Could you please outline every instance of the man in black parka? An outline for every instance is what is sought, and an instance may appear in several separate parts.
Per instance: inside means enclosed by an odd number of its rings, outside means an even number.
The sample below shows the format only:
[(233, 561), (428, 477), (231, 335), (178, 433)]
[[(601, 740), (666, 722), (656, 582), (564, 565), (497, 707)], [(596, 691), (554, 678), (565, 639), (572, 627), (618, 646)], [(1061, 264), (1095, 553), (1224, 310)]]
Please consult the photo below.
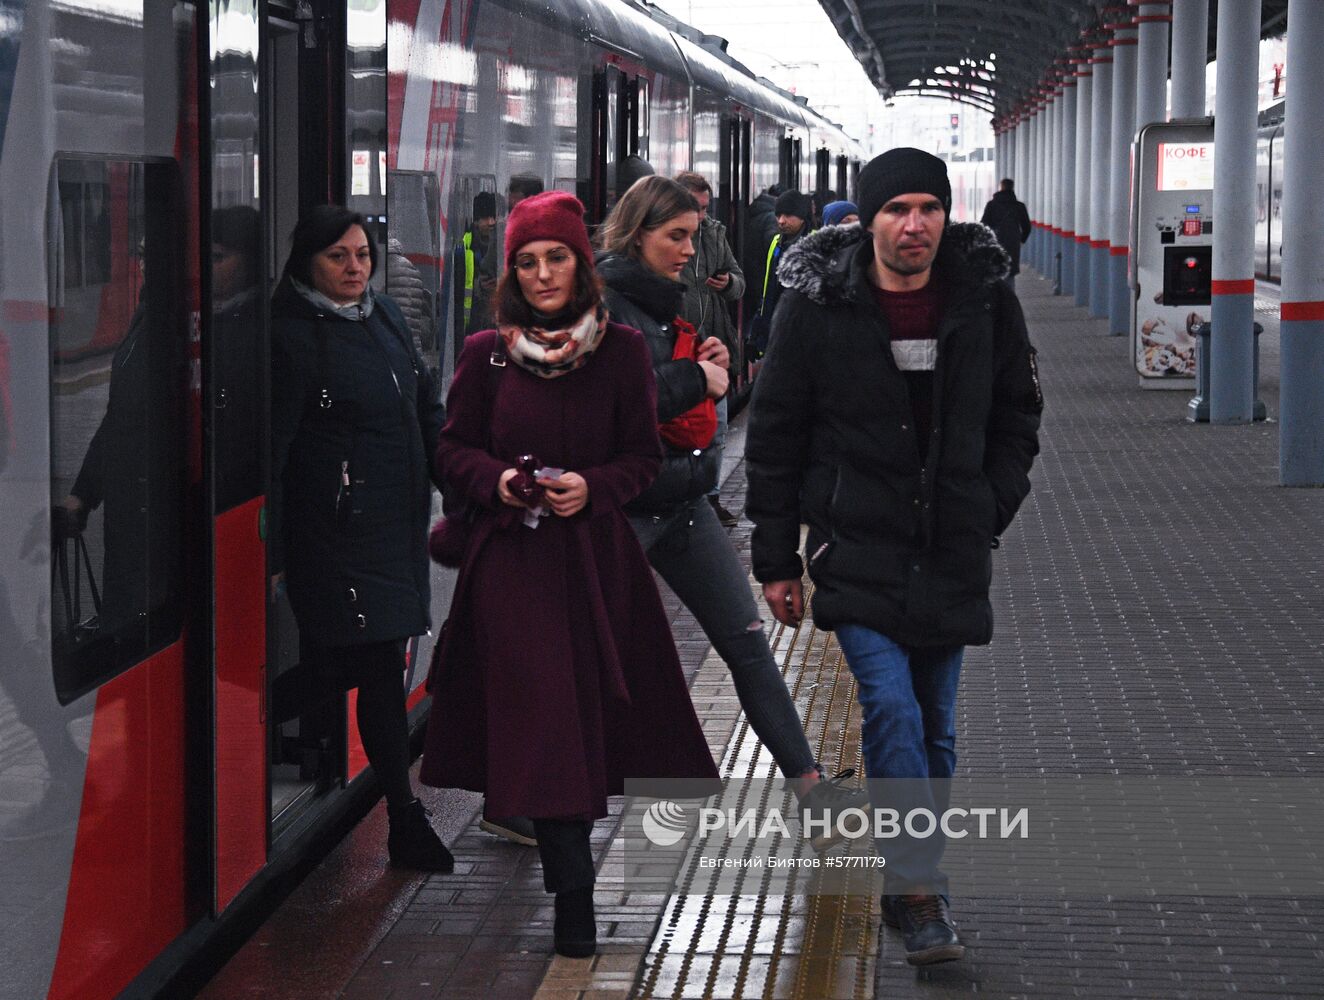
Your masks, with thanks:
[[(955, 759), (955, 701), (964, 645), (989, 643), (993, 631), (989, 591), (993, 549), (1028, 493), (1042, 403), (1034, 355), (1019, 302), (1004, 282), (1008, 257), (982, 225), (949, 224), (950, 187), (942, 160), (916, 149), (894, 149), (868, 163), (859, 180), (861, 226), (825, 229), (802, 240), (784, 258), (778, 274), (786, 290), (777, 310), (767, 357), (755, 386), (746, 449), (754, 573), (777, 620), (796, 626), (803, 615), (799, 526), (807, 522), (808, 573), (815, 584), (813, 611), (817, 626), (833, 630), (858, 684), (864, 756), (875, 808), (946, 810)], [(946, 879), (937, 868), (945, 843), (938, 837), (879, 841), (887, 860), (883, 918), (903, 931), (909, 962), (921, 964), (960, 958), (964, 950), (947, 910)]]
[(1013, 179), (1005, 178), (1000, 182), (1000, 189), (986, 205), (980, 221), (991, 229), (1010, 258), (1010, 270), (1005, 280), (1011, 288), (1015, 288), (1015, 276), (1019, 273), (1021, 245), (1031, 236), (1032, 227), (1026, 206), (1015, 197)]

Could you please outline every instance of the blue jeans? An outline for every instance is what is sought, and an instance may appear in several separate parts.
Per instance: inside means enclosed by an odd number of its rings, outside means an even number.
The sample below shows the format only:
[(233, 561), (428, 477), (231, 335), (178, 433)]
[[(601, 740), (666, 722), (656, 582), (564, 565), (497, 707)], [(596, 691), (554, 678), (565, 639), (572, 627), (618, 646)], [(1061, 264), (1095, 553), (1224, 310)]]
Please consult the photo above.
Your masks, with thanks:
[[(955, 708), (964, 647), (905, 648), (874, 630), (856, 624), (837, 627), (837, 640), (858, 685), (858, 698), (862, 711), (862, 747), (874, 808), (892, 807), (904, 816), (905, 811), (924, 808), (940, 817), (950, 802), (950, 780), (955, 770)], [(880, 851), (888, 859), (885, 870), (889, 891), (946, 892), (946, 879), (937, 868), (946, 844), (940, 828), (930, 837), (879, 840)]]
[[(729, 424), (728, 416), (729, 412), (728, 397), (724, 397), (716, 402), (717, 429), (713, 439), (712, 445), (716, 450), (719, 479), (722, 462), (724, 445)], [(714, 484), (708, 495), (715, 498), (719, 496), (721, 482)]]
[(732, 674), (739, 702), (754, 732), (773, 757), (785, 778), (799, 777), (817, 766), (797, 711), (766, 638), (750, 584), (729, 537), (706, 498), (701, 497), (661, 517), (633, 516), (629, 519), (650, 562), (696, 619)]

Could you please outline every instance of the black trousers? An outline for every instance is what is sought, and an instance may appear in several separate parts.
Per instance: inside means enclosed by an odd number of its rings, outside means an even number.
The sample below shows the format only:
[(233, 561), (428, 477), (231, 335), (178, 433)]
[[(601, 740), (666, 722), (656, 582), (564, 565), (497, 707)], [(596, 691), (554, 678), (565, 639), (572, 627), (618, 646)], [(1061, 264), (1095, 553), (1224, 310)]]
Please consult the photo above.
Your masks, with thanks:
[(558, 893), (594, 886), (596, 875), (590, 842), (591, 820), (542, 819), (532, 818), (543, 868), (544, 887), (548, 893)]
[(300, 638), (301, 665), (311, 665), (328, 696), (336, 691), (357, 688), (356, 719), (366, 755), (382, 788), (389, 807), (398, 811), (415, 799), (408, 771), (410, 760), (404, 686), (405, 642), (396, 640), (342, 647), (321, 647)]

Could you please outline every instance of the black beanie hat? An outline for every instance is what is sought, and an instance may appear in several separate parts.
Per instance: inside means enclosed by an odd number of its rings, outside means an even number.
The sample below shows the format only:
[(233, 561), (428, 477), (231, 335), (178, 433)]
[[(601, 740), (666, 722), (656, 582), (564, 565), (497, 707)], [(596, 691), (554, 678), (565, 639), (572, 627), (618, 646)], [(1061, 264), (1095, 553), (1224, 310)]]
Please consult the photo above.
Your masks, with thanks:
[(472, 202), (472, 218), (476, 219), (485, 218), (494, 218), (497, 214), (496, 198), (494, 192), (480, 191), (474, 198)]
[(861, 171), (858, 182), (858, 202), (862, 227), (868, 227), (879, 210), (895, 196), (910, 193), (926, 193), (941, 199), (945, 213), (950, 217), (951, 201), (951, 189), (945, 162), (930, 153), (911, 147), (893, 148), (874, 158)]
[(796, 190), (790, 190), (784, 192), (777, 197), (775, 204), (775, 215), (786, 215), (793, 216), (808, 220), (812, 212), (812, 204), (809, 196)]

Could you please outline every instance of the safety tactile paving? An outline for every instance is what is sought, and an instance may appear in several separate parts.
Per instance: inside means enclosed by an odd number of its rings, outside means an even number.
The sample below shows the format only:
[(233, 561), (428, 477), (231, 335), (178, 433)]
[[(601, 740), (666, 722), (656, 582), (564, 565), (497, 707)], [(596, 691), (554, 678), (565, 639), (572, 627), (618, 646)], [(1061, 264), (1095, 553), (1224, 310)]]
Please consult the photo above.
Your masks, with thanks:
[[(635, 996), (653, 998), (866, 998), (872, 995), (879, 922), (877, 902), (867, 873), (844, 885), (838, 873), (831, 893), (817, 893), (818, 871), (794, 868), (780, 874), (776, 893), (771, 890), (771, 868), (738, 868), (723, 875), (720, 894), (717, 884), (719, 868), (699, 868), (696, 855), (679, 875), (677, 892), (666, 902), (659, 931), (643, 963)], [(830, 775), (851, 766), (862, 776), (855, 684), (833, 637), (806, 621), (799, 629), (774, 625), (769, 639), (798, 708), (812, 749)], [(742, 717), (722, 759), (721, 774), (738, 791), (733, 808), (789, 806), (791, 799), (778, 779), (775, 764)], [(795, 843), (779, 851), (781, 837), (758, 847), (799, 860), (812, 851), (794, 827)], [(746, 802), (742, 796), (746, 787), (756, 790), (760, 802)], [(719, 845), (715, 858), (728, 848)]]

